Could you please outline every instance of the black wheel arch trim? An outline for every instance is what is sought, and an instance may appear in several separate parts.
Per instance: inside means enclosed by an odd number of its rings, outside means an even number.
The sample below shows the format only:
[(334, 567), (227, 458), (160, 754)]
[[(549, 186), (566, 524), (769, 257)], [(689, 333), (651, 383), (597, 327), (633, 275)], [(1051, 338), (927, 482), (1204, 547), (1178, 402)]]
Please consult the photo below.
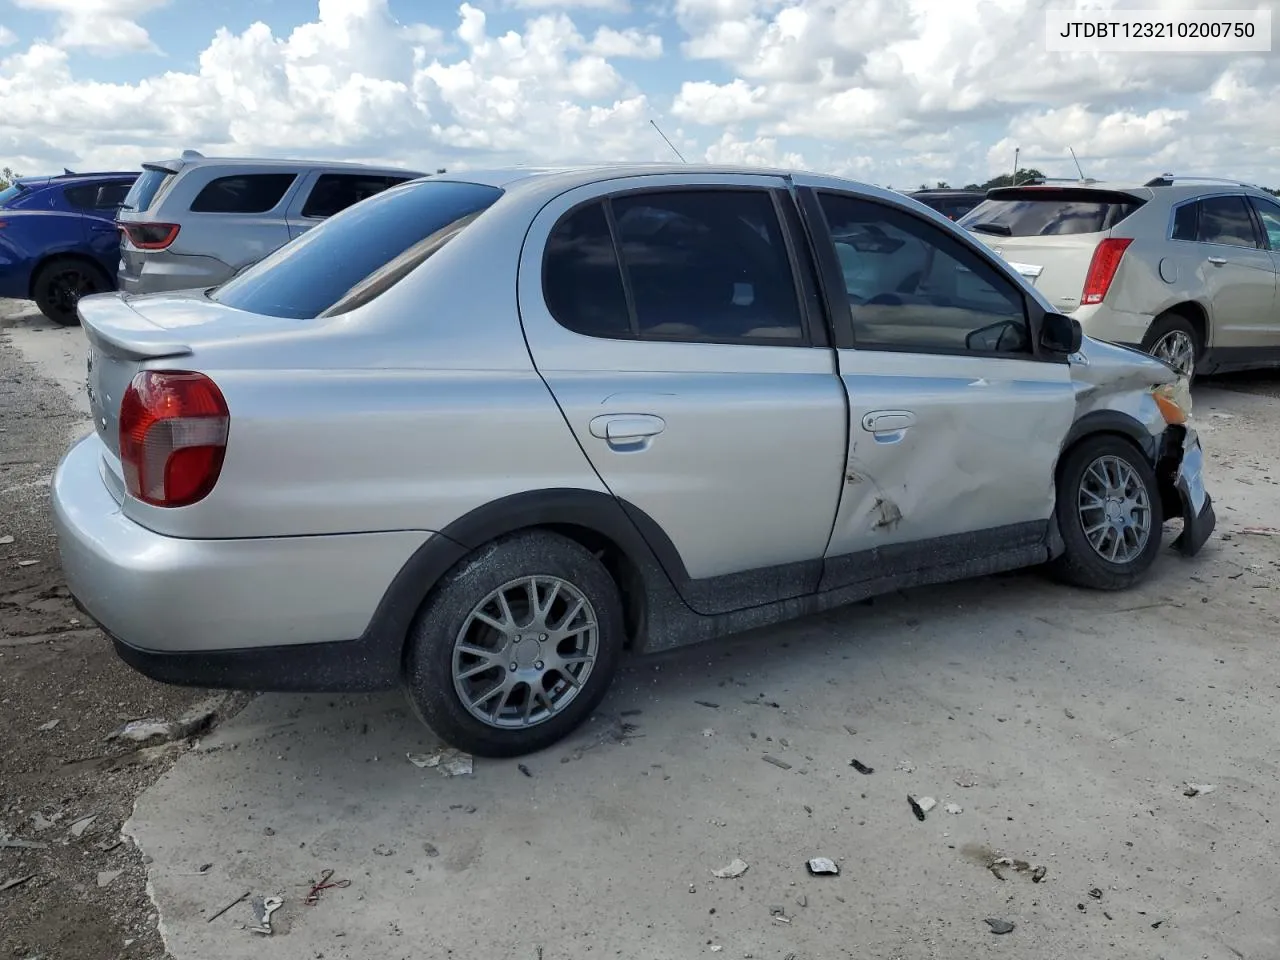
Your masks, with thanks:
[(1130, 414), (1113, 410), (1100, 410), (1091, 412), (1076, 420), (1068, 431), (1061, 447), (1062, 453), (1090, 435), (1104, 433), (1120, 434), (1133, 441), (1146, 456), (1150, 464), (1155, 465), (1159, 455), (1162, 435), (1153, 435), (1143, 424)]

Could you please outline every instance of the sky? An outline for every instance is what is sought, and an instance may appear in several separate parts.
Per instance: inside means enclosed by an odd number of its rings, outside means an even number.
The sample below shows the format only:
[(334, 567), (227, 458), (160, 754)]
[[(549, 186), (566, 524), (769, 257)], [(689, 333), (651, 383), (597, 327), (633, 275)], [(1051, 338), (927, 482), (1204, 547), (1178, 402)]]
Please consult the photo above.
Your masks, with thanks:
[(1045, 51), (1045, 8), (1276, 9), (1274, 0), (584, 0), (0, 0), (0, 164), (24, 173), (130, 168), (193, 148), (209, 155), (335, 158), (392, 163), (417, 171), (502, 165), (674, 159), (655, 122), (689, 161), (771, 164), (833, 173), (900, 189), (941, 181), (959, 185), (1011, 171), (1015, 157), (1051, 176), (1076, 176), (1071, 148), (1089, 178), (1122, 179), (1172, 173), (1229, 176), (1280, 187), (1280, 59), (1277, 54), (1050, 54)]

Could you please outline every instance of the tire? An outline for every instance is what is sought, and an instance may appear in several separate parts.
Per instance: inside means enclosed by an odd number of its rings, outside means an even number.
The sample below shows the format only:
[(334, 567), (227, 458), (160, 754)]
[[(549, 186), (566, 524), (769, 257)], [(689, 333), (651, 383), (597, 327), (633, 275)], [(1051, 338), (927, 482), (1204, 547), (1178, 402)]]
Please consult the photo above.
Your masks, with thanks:
[[(574, 541), (550, 531), (521, 532), (481, 547), (453, 568), (431, 594), (409, 630), (404, 681), (408, 698), (424, 722), (450, 746), (484, 757), (513, 757), (544, 749), (563, 738), (586, 720), (604, 697), (616, 671), (625, 640), (623, 609), (617, 585), (596, 556)], [(471, 700), (500, 685), (510, 693), (496, 692), (476, 708), (489, 719), (481, 719), (462, 699), (464, 691)], [(529, 609), (527, 582), (535, 579), (541, 618)], [(556, 667), (553, 659), (571, 655), (581, 659)], [(510, 616), (506, 616), (494, 595), (502, 590)], [(484, 651), (484, 656), (454, 650), (465, 639), (469, 650)], [(568, 631), (559, 645), (553, 645), (560, 628)], [(582, 611), (568, 619), (577, 601), (583, 601)], [(495, 628), (500, 620), (512, 625), (505, 633)], [(574, 629), (594, 620), (595, 631)], [(487, 623), (473, 616), (478, 610), (486, 614)], [(565, 674), (572, 673), (578, 685), (571, 684)], [(545, 697), (535, 696), (535, 683)]]
[[(1106, 434), (1086, 438), (1067, 452), (1058, 471), (1056, 516), (1065, 547), (1065, 552), (1051, 563), (1051, 570), (1059, 579), (1077, 586), (1100, 590), (1122, 590), (1138, 582), (1151, 567), (1161, 547), (1163, 518), (1158, 482), (1153, 469), (1142, 452), (1131, 442), (1118, 436)], [(1147, 524), (1145, 540), (1140, 538), (1134, 527), (1122, 533), (1111, 527), (1109, 537), (1106, 530), (1093, 534), (1100, 546), (1096, 547), (1086, 532), (1086, 517), (1091, 528), (1106, 518), (1106, 497), (1096, 495), (1102, 475), (1115, 480), (1119, 474), (1114, 468), (1122, 463), (1145, 493)], [(1118, 513), (1131, 519), (1141, 517), (1141, 510), (1121, 508)], [(1122, 553), (1123, 548), (1134, 552), (1124, 560), (1113, 560), (1102, 554)], [(1136, 498), (1137, 486), (1126, 484), (1130, 505)], [(1116, 547), (1118, 537), (1123, 537), (1125, 546)], [(1102, 507), (1093, 505), (1094, 498), (1103, 501)], [(1083, 511), (1079, 506), (1080, 502), (1090, 505)]]
[(75, 326), (79, 324), (76, 306), (80, 298), (89, 294), (109, 291), (114, 288), (109, 277), (95, 264), (76, 258), (59, 258), (44, 264), (36, 274), (32, 284), (32, 296), (40, 310), (48, 319), (61, 326)]
[(1173, 353), (1182, 354), (1185, 348), (1180, 345), (1185, 344), (1190, 350), (1190, 370), (1184, 370), (1181, 364), (1175, 364), (1176, 369), (1193, 379), (1195, 368), (1202, 358), (1204, 346), (1200, 335), (1190, 320), (1180, 314), (1174, 313), (1165, 313), (1155, 319), (1148, 330), (1142, 345), (1144, 351), (1169, 363)]

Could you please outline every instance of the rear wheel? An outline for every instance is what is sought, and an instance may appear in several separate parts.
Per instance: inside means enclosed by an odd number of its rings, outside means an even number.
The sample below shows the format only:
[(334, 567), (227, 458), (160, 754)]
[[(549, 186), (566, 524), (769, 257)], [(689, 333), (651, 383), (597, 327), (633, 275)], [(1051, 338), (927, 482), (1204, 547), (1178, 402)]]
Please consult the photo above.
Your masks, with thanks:
[(1167, 313), (1155, 318), (1144, 339), (1143, 348), (1151, 355), (1167, 363), (1184, 376), (1192, 378), (1203, 351), (1201, 338), (1194, 325), (1183, 315), (1172, 313)]
[(44, 315), (55, 323), (65, 327), (79, 324), (76, 308), (80, 297), (111, 290), (111, 281), (99, 267), (86, 261), (72, 258), (54, 259), (41, 267), (34, 279), (32, 286), (33, 298)]
[(1125, 589), (1139, 580), (1151, 567), (1161, 546), (1163, 521), (1157, 479), (1145, 456), (1130, 442), (1113, 434), (1087, 438), (1068, 451), (1059, 470), (1056, 516), (1066, 550), (1052, 565), (1053, 572), (1068, 583), (1100, 590)]
[(477, 550), (447, 574), (416, 619), (409, 635), (405, 682), (409, 699), (427, 725), (454, 747), (483, 756), (516, 756), (548, 747), (580, 725), (601, 701), (611, 682), (623, 647), (625, 627), (617, 585), (598, 559), (575, 541), (547, 531), (529, 531), (499, 540)]

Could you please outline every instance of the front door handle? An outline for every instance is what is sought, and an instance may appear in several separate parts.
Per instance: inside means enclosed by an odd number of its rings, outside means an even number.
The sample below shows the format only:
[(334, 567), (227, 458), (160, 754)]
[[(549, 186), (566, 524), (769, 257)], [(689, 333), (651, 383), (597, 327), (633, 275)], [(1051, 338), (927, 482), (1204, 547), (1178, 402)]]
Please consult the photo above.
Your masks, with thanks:
[(874, 434), (895, 433), (901, 432), (914, 425), (916, 421), (915, 415), (908, 411), (875, 411), (865, 415), (862, 420), (863, 429)]
[(1211, 256), (1207, 258), (1209, 263), (1219, 267), (1224, 265), (1228, 262), (1224, 257)]
[(662, 418), (654, 415), (638, 414), (611, 414), (594, 417), (590, 422), (590, 431), (593, 437), (606, 440), (611, 445), (630, 446), (640, 444), (661, 433), (666, 425)]

